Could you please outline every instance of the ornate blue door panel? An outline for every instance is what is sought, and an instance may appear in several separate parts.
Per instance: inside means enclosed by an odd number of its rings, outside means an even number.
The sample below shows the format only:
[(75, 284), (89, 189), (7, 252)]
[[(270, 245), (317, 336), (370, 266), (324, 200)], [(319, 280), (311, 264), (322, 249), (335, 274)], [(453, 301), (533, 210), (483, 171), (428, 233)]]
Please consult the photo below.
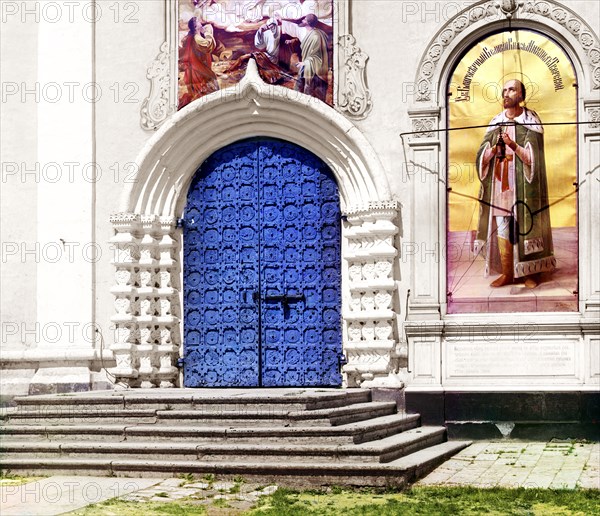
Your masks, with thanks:
[(257, 144), (243, 143), (220, 151), (207, 160), (192, 182), (188, 195), (184, 228), (184, 384), (189, 387), (212, 386), (259, 386), (259, 321), (256, 303), (252, 296), (259, 288), (258, 232), (259, 216), (257, 189)]
[(340, 215), (337, 185), (326, 165), (308, 151), (291, 144), (273, 140), (260, 140), (236, 143), (218, 152), (205, 162), (190, 187), (184, 225), (185, 306), (184, 383), (189, 386), (340, 386), (339, 359), (341, 354), (340, 275)]

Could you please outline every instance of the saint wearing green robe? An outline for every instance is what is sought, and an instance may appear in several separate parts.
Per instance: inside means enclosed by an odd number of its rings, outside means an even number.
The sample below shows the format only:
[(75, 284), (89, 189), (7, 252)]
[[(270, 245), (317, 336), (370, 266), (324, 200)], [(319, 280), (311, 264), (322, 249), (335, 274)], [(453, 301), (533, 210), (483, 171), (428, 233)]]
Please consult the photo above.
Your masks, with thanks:
[[(548, 190), (544, 152), (544, 133), (542, 124), (536, 112), (522, 107), (522, 114), (512, 119), (508, 118), (505, 111), (496, 116), (491, 122), (477, 154), (477, 170), (481, 181), (478, 229), (476, 239), (476, 250), (484, 252), (486, 261), (485, 276), (493, 271), (504, 272), (500, 263), (497, 236), (512, 245), (512, 276), (518, 278), (553, 271), (557, 265), (554, 257), (549, 207)], [(514, 150), (506, 146), (506, 157), (501, 160), (497, 154), (490, 157), (489, 149), (497, 145), (502, 130), (517, 144)]]

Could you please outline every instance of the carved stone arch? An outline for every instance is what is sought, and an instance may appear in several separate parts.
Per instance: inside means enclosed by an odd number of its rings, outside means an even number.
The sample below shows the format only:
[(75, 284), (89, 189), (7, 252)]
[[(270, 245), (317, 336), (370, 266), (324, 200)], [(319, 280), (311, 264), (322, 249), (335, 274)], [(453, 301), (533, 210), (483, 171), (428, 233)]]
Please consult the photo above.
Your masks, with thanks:
[(444, 103), (447, 78), (457, 59), (466, 48), (489, 33), (509, 28), (540, 29), (558, 42), (569, 56), (577, 71), (580, 90), (589, 94), (600, 88), (600, 40), (588, 23), (578, 14), (557, 2), (546, 0), (528, 0), (524, 2), (503, 2), (514, 5), (512, 9), (505, 9), (497, 0), (483, 0), (466, 8), (443, 25), (429, 43), (419, 63), (415, 79), (415, 99), (417, 103)]
[(179, 373), (175, 366), (181, 341), (181, 237), (177, 222), (184, 210), (189, 185), (202, 162), (217, 150), (235, 141), (258, 136), (278, 138), (300, 145), (322, 159), (331, 169), (339, 186), (341, 206), (345, 216), (342, 239), (342, 272), (344, 335), (344, 351), (349, 361), (344, 370), (347, 385), (399, 385), (393, 302), (397, 279), (394, 261), (397, 253), (394, 239), (398, 229), (396, 222), (399, 206), (391, 197), (386, 175), (377, 155), (360, 131), (343, 115), (312, 97), (278, 86), (267, 85), (261, 80), (254, 60), (250, 60), (245, 78), (235, 87), (208, 95), (190, 104), (167, 120), (145, 146), (137, 159), (138, 172), (123, 194), (120, 213), (113, 215), (116, 281), (112, 289), (117, 313), (112, 319), (117, 328), (117, 341), (110, 346), (118, 363), (112, 374), (131, 386), (152, 386), (171, 387), (177, 385)]
[(275, 137), (294, 142), (312, 152), (330, 166), (338, 181), (343, 209), (347, 211), (374, 201), (386, 201), (390, 199), (390, 192), (385, 173), (375, 152), (359, 130), (340, 113), (312, 97), (278, 86), (272, 86), (263, 82), (258, 74), (255, 62), (251, 60), (245, 77), (237, 86), (205, 96), (172, 116), (146, 144), (137, 161), (138, 169), (135, 181), (129, 184), (121, 204), (121, 211), (164, 216), (180, 216), (186, 188), (199, 165), (216, 150), (230, 143), (247, 137), (260, 136)]

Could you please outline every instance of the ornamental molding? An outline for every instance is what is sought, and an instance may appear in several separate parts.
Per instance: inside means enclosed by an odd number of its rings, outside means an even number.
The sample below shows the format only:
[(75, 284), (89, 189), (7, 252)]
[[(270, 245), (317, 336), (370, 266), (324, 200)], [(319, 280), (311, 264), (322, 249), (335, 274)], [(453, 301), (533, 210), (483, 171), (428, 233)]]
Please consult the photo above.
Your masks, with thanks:
[(356, 40), (354, 36), (350, 34), (346, 34), (338, 37), (339, 49), (338, 69), (339, 78), (338, 82), (337, 109), (352, 118), (359, 119), (363, 119), (367, 117), (373, 106), (370, 92), (367, 83), (366, 67), (369, 56), (356, 45)]
[(518, 9), (520, 7), (523, 5), (523, 1), (509, 0), (503, 0), (496, 4), (507, 18), (508, 19), (512, 18), (512, 17)]
[(141, 108), (141, 125), (144, 130), (155, 130), (171, 115), (177, 110), (177, 103), (176, 92), (172, 86), (173, 83), (177, 84), (177, 77), (172, 75), (172, 53), (168, 43), (165, 40), (161, 45), (159, 54), (149, 67), (147, 71), (147, 77), (150, 81), (150, 92), (147, 98), (143, 102)]
[[(367, 85), (366, 67), (369, 56), (358, 47), (355, 39), (349, 32), (349, 5), (347, 0), (336, 0), (336, 14), (334, 28), (334, 40), (339, 42), (334, 48), (335, 73), (339, 74), (335, 79), (336, 92), (334, 106), (337, 111), (353, 119), (364, 119), (372, 109), (371, 93)], [(150, 82), (150, 90), (141, 107), (140, 116), (140, 124), (143, 129), (154, 132), (172, 115), (178, 111), (178, 36), (177, 32), (178, 6), (177, 0), (164, 0), (165, 23), (164, 38), (157, 56), (148, 67), (146, 75)]]
[(600, 103), (594, 103), (585, 107), (586, 117), (586, 121), (589, 122), (584, 129), (600, 129)]
[(439, 117), (430, 117), (428, 118), (412, 118), (412, 130), (414, 134), (411, 135), (412, 138), (421, 139), (429, 138), (433, 138), (437, 136), (436, 131), (438, 127)]
[(482, 317), (478, 320), (461, 316), (451, 320), (409, 320), (404, 323), (404, 329), (408, 337), (467, 337), (471, 339), (479, 337), (487, 338), (488, 341), (493, 337), (502, 337), (513, 338), (519, 331), (523, 335), (551, 335), (555, 336), (566, 335), (577, 335), (588, 333), (597, 334), (600, 330), (600, 323), (592, 319), (587, 319), (578, 315), (563, 314), (556, 316), (540, 317), (540, 313), (516, 318), (508, 317), (504, 320), (489, 316)]
[(401, 204), (396, 200), (388, 200), (384, 201), (370, 201), (366, 203), (349, 207), (344, 214), (348, 219), (351, 222), (361, 223), (372, 218), (382, 218), (387, 215), (389, 220), (394, 219), (401, 209)]
[(115, 341), (109, 345), (117, 366), (109, 370), (119, 384), (129, 387), (151, 388), (156, 387), (168, 388), (178, 385), (179, 372), (177, 368), (177, 359), (179, 355), (180, 331), (179, 261), (180, 245), (175, 226), (169, 218), (123, 212), (110, 216), (115, 232), (111, 242), (115, 252), (112, 262), (115, 268), (115, 282), (110, 290), (114, 297), (115, 314), (111, 318), (115, 331)]
[[(136, 159), (137, 171), (134, 180), (126, 185), (122, 193), (120, 211), (174, 217), (181, 216), (185, 201), (185, 192), (199, 164), (221, 147), (247, 137), (276, 137), (302, 146), (320, 158), (330, 167), (339, 185), (342, 210), (370, 201), (389, 200), (391, 196), (386, 174), (378, 156), (363, 134), (349, 119), (313, 97), (284, 88), (266, 84), (260, 78), (255, 61), (250, 58), (246, 75), (236, 86), (212, 93), (191, 103), (168, 118), (148, 141)], [(226, 119), (233, 123), (222, 123)]]
[(483, 0), (472, 5), (460, 12), (443, 26), (430, 42), (418, 66), (415, 80), (416, 102), (429, 102), (433, 101), (440, 83), (440, 76), (445, 63), (449, 63), (458, 39), (461, 35), (471, 34), (486, 25), (495, 22), (506, 24), (506, 18), (510, 23), (524, 22), (523, 26), (527, 28), (527, 22), (537, 22), (542, 25), (553, 26), (558, 34), (565, 34), (565, 29), (578, 43), (580, 54), (586, 55), (591, 87), (595, 90), (600, 89), (600, 40), (585, 20), (576, 13), (556, 2), (548, 0), (528, 0), (517, 2), (513, 0), (498, 2), (494, 0)]

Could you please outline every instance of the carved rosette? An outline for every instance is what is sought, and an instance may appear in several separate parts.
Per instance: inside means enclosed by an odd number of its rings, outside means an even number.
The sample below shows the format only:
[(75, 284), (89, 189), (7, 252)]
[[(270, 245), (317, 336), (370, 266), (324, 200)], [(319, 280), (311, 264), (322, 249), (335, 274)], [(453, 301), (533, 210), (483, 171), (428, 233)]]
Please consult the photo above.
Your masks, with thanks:
[(149, 96), (143, 102), (141, 108), (141, 125), (143, 129), (150, 130), (155, 130), (172, 114), (177, 110), (177, 101), (173, 97), (172, 81), (177, 81), (177, 77), (172, 77), (171, 66), (171, 49), (169, 43), (165, 41), (161, 45), (159, 54), (149, 67), (147, 71), (147, 77), (150, 81), (151, 85)]
[(363, 119), (368, 115), (372, 108), (371, 94), (367, 86), (366, 65), (369, 58), (356, 44), (355, 38), (349, 34), (338, 37), (339, 44), (340, 62), (342, 66), (338, 73), (340, 74), (340, 84), (339, 82), (337, 109), (341, 112), (355, 119)]
[(394, 222), (398, 215), (399, 205), (395, 200), (358, 207), (347, 213), (347, 225), (345, 232), (348, 239), (348, 246), (344, 257), (348, 264), (348, 290), (345, 297), (344, 315), (347, 339), (345, 346), (348, 361), (344, 368), (348, 386), (354, 387), (397, 386), (401, 385), (398, 375), (400, 365), (395, 353), (396, 348), (394, 299), (396, 284), (394, 263), (397, 253), (394, 239), (399, 229)]
[(116, 269), (115, 284), (110, 290), (115, 296), (115, 314), (111, 319), (115, 327), (115, 340), (111, 346), (116, 362), (116, 367), (110, 370), (119, 382), (132, 387), (150, 388), (159, 386), (164, 388), (176, 386), (178, 377), (176, 362), (179, 352), (179, 292), (177, 285), (174, 256), (178, 251), (179, 244), (175, 234), (175, 224), (173, 218), (163, 218), (125, 213), (112, 216), (111, 221), (117, 233), (111, 240), (114, 249), (113, 263)]

